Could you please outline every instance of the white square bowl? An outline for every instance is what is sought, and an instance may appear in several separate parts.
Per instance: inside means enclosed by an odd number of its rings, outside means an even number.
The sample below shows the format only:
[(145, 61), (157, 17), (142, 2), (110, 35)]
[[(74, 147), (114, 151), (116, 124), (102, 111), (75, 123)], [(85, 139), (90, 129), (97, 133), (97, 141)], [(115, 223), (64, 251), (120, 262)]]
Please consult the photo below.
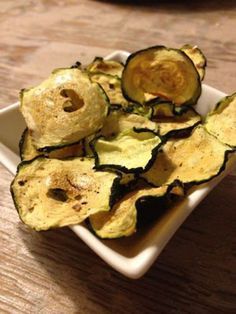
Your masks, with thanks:
[[(98, 255), (112, 267), (127, 277), (135, 279), (141, 277), (151, 266), (167, 243), (184, 221), (194, 209), (207, 195), (223, 178), (228, 173), (233, 169), (234, 162), (231, 157), (226, 169), (220, 176), (208, 183), (198, 186), (188, 197), (166, 212), (161, 218), (148, 228), (128, 238), (109, 240), (102, 240), (98, 238), (83, 224), (70, 226), (71, 229)], [(18, 109), (19, 104), (17, 103), (4, 109), (0, 110), (0, 162), (13, 174), (15, 174), (17, 165), (20, 161), (18, 150), (18, 142), (25, 127), (25, 123)], [(203, 84), (202, 94), (196, 106), (197, 111), (204, 116), (225, 94), (209, 86)], [(116, 51), (105, 58), (124, 62), (130, 54), (124, 51)]]

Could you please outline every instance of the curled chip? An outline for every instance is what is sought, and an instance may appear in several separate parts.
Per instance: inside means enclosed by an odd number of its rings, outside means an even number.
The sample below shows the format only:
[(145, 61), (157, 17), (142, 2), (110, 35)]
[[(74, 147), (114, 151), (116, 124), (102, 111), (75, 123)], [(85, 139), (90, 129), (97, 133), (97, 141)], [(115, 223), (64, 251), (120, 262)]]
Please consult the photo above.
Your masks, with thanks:
[(101, 212), (91, 216), (89, 219), (92, 227), (98, 236), (102, 238), (116, 238), (125, 236), (129, 236), (136, 231), (137, 218), (137, 214), (136, 203), (140, 198), (144, 197), (153, 196), (158, 197), (162, 196), (167, 193), (167, 187), (153, 188), (149, 188), (142, 189), (133, 191), (124, 196), (120, 201), (116, 203), (110, 211), (106, 213), (105, 212)]
[(22, 91), (20, 109), (25, 119), (27, 126), (30, 131), (35, 147), (39, 150), (44, 150), (53, 147), (58, 147), (63, 146), (77, 142), (81, 139), (99, 130), (102, 126), (108, 111), (108, 100), (102, 89), (97, 83), (92, 83), (87, 74), (76, 68), (70, 69), (60, 69), (53, 71), (49, 78), (36, 87)]
[(52, 228), (65, 226), (80, 223), (89, 216), (100, 211), (108, 211), (114, 202), (118, 184), (120, 180), (120, 175), (113, 173), (97, 171), (93, 169), (94, 162), (93, 159), (85, 158), (76, 158), (64, 160), (50, 159), (43, 157), (39, 157), (29, 162), (23, 162), (19, 165), (17, 174), (11, 186), (12, 196), (20, 217), (25, 224), (36, 230), (46, 230)]
[(167, 48), (163, 46), (157, 46), (138, 51), (132, 54), (131, 54), (127, 60), (122, 76), (122, 87), (124, 95), (127, 99), (137, 103), (144, 104), (159, 98), (168, 100), (179, 106), (188, 104), (192, 105), (196, 103), (201, 93), (201, 84), (199, 75), (191, 59), (183, 52), (177, 49)]
[(214, 110), (207, 115), (205, 125), (207, 131), (219, 139), (221, 142), (231, 146), (231, 147), (236, 148), (236, 92), (230, 96), (223, 98), (216, 106)]
[[(109, 212), (101, 212), (90, 216), (89, 220), (92, 227), (95, 232), (99, 237), (104, 238), (115, 238), (132, 235), (136, 231), (137, 219), (137, 208), (140, 202), (143, 202), (147, 199), (153, 198), (157, 205), (157, 200), (167, 198), (168, 193), (172, 193), (176, 195), (183, 196), (183, 189), (178, 183), (174, 183), (173, 186), (167, 187), (169, 186), (154, 187), (146, 186), (138, 188), (133, 191), (126, 194), (122, 199), (117, 202)], [(162, 211), (162, 208), (157, 207), (152, 210), (154, 211)]]
[(131, 172), (137, 173), (149, 168), (154, 160), (157, 153), (159, 149), (162, 144), (160, 137), (152, 131), (143, 129), (137, 129), (133, 130), (131, 129), (117, 135), (114, 139), (107, 140), (101, 137), (94, 141), (93, 147), (96, 157), (96, 169), (115, 169), (120, 170), (126, 173)]
[(219, 174), (224, 170), (228, 155), (228, 152), (231, 150), (229, 146), (223, 144), (214, 137), (208, 133), (201, 124), (194, 129), (189, 137), (177, 139), (171, 139), (164, 144), (161, 152), (157, 156), (155, 161), (150, 169), (146, 172), (142, 174), (142, 177), (155, 186), (160, 186), (164, 184), (170, 184), (176, 180), (178, 180), (185, 184), (187, 183), (198, 184), (209, 181)]

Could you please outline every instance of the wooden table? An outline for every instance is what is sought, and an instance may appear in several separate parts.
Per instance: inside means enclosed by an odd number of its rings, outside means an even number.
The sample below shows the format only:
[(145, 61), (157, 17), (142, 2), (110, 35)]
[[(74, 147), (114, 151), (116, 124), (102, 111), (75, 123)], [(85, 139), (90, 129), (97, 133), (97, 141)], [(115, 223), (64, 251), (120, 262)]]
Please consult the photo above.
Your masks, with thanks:
[[(236, 195), (235, 190), (236, 180), (234, 176), (228, 176), (198, 207), (179, 230), (150, 270), (143, 278), (135, 281), (127, 279), (110, 268), (68, 229), (39, 233), (32, 232), (21, 223), (15, 210), (9, 192), (9, 185), (13, 176), (0, 166), (0, 313), (162, 313), (236, 313), (235, 242), (236, 217), (235, 208)], [(103, 56), (117, 49), (132, 51), (145, 47), (158, 44), (177, 47), (185, 43), (192, 43), (200, 46), (208, 58), (208, 67), (205, 82), (227, 93), (235, 92), (236, 43), (235, 36), (236, 16), (236, 1), (198, 1), (193, 5), (186, 1), (158, 1), (147, 4), (143, 1), (133, 1), (39, 0), (26, 1), (2, 0), (0, 7), (0, 108), (6, 107), (17, 100), (19, 89), (34, 85), (47, 76), (53, 68), (67, 66), (78, 60), (89, 62), (95, 54)]]

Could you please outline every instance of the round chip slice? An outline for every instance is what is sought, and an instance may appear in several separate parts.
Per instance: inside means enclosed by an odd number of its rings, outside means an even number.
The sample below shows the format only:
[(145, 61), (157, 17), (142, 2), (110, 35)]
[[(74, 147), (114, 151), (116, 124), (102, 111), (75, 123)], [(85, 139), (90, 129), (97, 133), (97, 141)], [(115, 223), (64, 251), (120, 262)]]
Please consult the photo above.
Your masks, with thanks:
[(81, 139), (99, 130), (102, 126), (108, 111), (108, 100), (104, 92), (97, 83), (91, 82), (87, 74), (76, 68), (60, 69), (53, 71), (49, 78), (36, 87), (27, 90), (23, 90), (21, 96), (21, 104), (20, 109), (25, 119), (33, 140), (35, 147), (39, 150), (44, 150), (53, 147), (63, 146), (77, 142)]
[(11, 190), (14, 202), (22, 221), (30, 227), (38, 231), (80, 223), (90, 215), (102, 211), (109, 211), (116, 199), (120, 178), (119, 174), (102, 171), (97, 171), (93, 169), (94, 163), (94, 159), (90, 158), (73, 158), (64, 160), (50, 159), (43, 157), (38, 157), (31, 161), (22, 162), (19, 166), (17, 174), (11, 186)]
[(96, 139), (93, 144), (93, 148), (95, 153), (96, 159), (95, 167), (98, 169), (116, 169), (122, 171), (126, 173), (138, 173), (150, 168), (157, 154), (159, 149), (162, 144), (162, 141), (159, 136), (155, 133), (149, 130), (141, 129), (137, 129), (133, 130), (131, 129), (117, 135), (115, 138), (108, 140), (101, 138)]
[(165, 99), (171, 101), (177, 106), (186, 105), (192, 105), (196, 103), (201, 93), (201, 84), (199, 75), (191, 59), (183, 52), (177, 49), (167, 48), (163, 46), (154, 46), (131, 54), (127, 60), (122, 76), (122, 88), (124, 96), (129, 100), (142, 104), (144, 104), (156, 98)]

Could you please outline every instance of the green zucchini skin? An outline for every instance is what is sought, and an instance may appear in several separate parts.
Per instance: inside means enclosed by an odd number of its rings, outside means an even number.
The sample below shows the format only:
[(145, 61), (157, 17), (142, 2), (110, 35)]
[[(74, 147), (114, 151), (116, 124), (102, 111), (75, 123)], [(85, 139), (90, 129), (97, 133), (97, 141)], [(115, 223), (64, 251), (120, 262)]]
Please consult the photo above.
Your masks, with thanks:
[(28, 128), (25, 128), (21, 136), (19, 143), (19, 154), (22, 162), (24, 158), (24, 156), (23, 158), (24, 152), (24, 146), (25, 140), (28, 130)]
[(161, 147), (165, 142), (167, 140), (166, 137), (161, 137), (158, 133), (148, 129), (144, 128), (134, 128), (135, 133), (148, 132), (152, 133), (160, 138), (160, 143), (153, 149), (151, 153), (151, 157), (144, 168), (142, 167), (132, 168), (130, 169), (124, 166), (111, 164), (107, 164), (101, 165), (100, 162), (98, 154), (95, 147), (96, 143), (98, 139), (106, 139), (102, 136), (97, 136), (94, 140), (90, 142), (90, 146), (95, 158), (95, 169), (100, 170), (104, 170), (119, 171), (127, 174), (130, 173), (137, 175), (148, 170), (152, 165), (155, 160), (158, 153)]
[(72, 70), (73, 68), (77, 68), (81, 69), (82, 67), (82, 63), (79, 61), (77, 61), (71, 66)]
[[(193, 105), (196, 104), (201, 94), (202, 89), (201, 88), (201, 81), (200, 77), (192, 60), (182, 51), (180, 49), (168, 48), (162, 45), (156, 45), (158, 46), (154, 46), (141, 50), (137, 51), (131, 54), (127, 59), (126, 64), (125, 62), (125, 67), (122, 74), (122, 91), (124, 96), (128, 101), (143, 105), (145, 104), (141, 103), (129, 96), (129, 94), (126, 89), (125, 82), (124, 78), (126, 74), (126, 71), (128, 71), (128, 66), (131, 61), (138, 55), (142, 53), (148, 52), (151, 50), (159, 51), (163, 50), (172, 51), (176, 51), (186, 59), (187, 57), (188, 62), (192, 65), (192, 69), (194, 69), (196, 73), (195, 74), (197, 82), (197, 87), (195, 91), (195, 92), (190, 99), (187, 99), (183, 104), (182, 102), (181, 106), (189, 105)], [(166, 101), (166, 99), (162, 97), (158, 96), (157, 97), (151, 100), (152, 101)], [(148, 101), (144, 103), (148, 103), (150, 101)]]

